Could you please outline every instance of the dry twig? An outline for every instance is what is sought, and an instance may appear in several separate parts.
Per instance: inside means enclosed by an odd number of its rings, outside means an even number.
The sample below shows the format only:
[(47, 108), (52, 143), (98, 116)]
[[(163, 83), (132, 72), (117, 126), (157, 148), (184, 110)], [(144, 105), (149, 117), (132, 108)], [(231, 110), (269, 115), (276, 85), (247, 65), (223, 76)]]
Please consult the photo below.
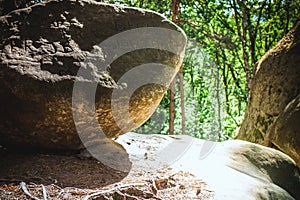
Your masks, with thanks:
[[(21, 182), (20, 185), (20, 186), (24, 193), (32, 199), (37, 200), (41, 200), (41, 199), (38, 198), (32, 195), (28, 190), (25, 182)], [(46, 189), (44, 185), (42, 185), (43, 194), (43, 198), (42, 200), (46, 200), (47, 200), (47, 193)]]
[(32, 195), (31, 195), (26, 186), (26, 183), (25, 182), (21, 182), (20, 185), (20, 186), (24, 193), (30, 197), (31, 198), (35, 200), (40, 200), (40, 199)]
[(136, 197), (136, 196), (141, 197), (139, 196), (143, 196), (147, 199), (151, 198), (159, 200), (161, 200), (161, 198), (156, 197), (154, 193), (140, 189), (136, 188), (138, 187), (145, 186), (143, 187), (148, 186), (145, 184), (125, 184), (127, 185), (123, 185), (109, 189), (101, 191), (88, 195), (83, 198), (83, 200), (88, 200), (96, 198), (101, 197), (107, 198), (107, 195), (111, 195), (116, 194), (122, 197), (124, 197), (130, 199), (141, 199)]

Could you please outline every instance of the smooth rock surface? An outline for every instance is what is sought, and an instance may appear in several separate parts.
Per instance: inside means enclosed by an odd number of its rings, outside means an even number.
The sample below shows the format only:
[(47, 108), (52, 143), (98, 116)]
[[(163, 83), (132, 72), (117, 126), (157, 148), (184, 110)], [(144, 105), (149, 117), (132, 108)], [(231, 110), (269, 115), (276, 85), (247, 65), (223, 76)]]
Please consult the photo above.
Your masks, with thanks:
[(208, 184), (208, 188), (214, 192), (213, 200), (250, 200), (263, 199), (270, 200), (275, 199), (296, 200), (300, 198), (300, 179), (299, 170), (293, 160), (285, 154), (277, 150), (248, 142), (239, 140), (234, 140), (217, 143), (193, 138), (188, 136), (180, 135), (173, 136), (159, 135), (142, 135), (130, 132), (120, 136), (116, 141), (122, 144), (128, 153), (134, 169), (135, 167), (144, 171), (155, 170), (160, 167), (171, 167), (175, 171), (183, 171), (192, 173)]
[[(186, 37), (183, 31), (160, 14), (140, 9), (116, 6), (88, 0), (51, 0), (23, 9), (14, 11), (5, 16), (0, 17), (0, 125), (1, 146), (21, 146), (37, 148), (75, 150), (83, 148), (82, 143), (78, 136), (79, 131), (87, 147), (98, 141), (103, 139), (103, 135), (98, 135), (100, 129), (110, 139), (136, 128), (148, 119), (160, 101), (169, 84), (180, 66), (186, 42)], [(147, 64), (148, 70), (135, 71), (130, 78), (123, 80), (124, 74), (134, 71), (135, 67)], [(166, 34), (155, 29), (157, 34), (153, 33), (149, 27), (161, 28), (175, 34)], [(134, 92), (130, 90), (142, 80), (146, 80), (146, 84), (138, 88)], [(131, 32), (124, 35), (116, 35), (129, 30), (136, 30), (135, 35)], [(103, 41), (111, 41), (103, 46)], [(74, 90), (75, 80), (78, 88)], [(112, 113), (112, 104), (116, 105)], [(112, 99), (114, 93), (119, 95)], [(143, 27), (149, 29), (139, 31)], [(170, 67), (162, 67), (163, 64)]]
[(292, 157), (297, 162), (300, 167), (300, 118), (297, 110), (290, 109), (292, 102), (299, 101), (300, 87), (300, 22), (272, 49), (268, 52), (260, 59), (255, 68), (255, 73), (250, 86), (250, 94), (244, 120), (236, 138), (264, 145), (274, 147), (281, 150)]

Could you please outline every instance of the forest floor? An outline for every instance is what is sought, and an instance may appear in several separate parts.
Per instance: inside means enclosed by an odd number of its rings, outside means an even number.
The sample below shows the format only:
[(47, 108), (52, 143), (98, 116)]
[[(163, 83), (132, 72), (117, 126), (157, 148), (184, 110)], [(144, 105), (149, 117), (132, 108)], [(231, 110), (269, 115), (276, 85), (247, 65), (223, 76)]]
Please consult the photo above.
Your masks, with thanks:
[[(182, 199), (210, 199), (214, 196), (214, 192), (210, 190), (207, 184), (188, 171), (177, 171), (170, 167), (166, 167), (154, 170), (149, 170), (140, 166), (132, 166), (129, 173), (118, 171), (104, 165), (95, 159), (82, 157), (77, 155), (62, 155), (42, 153), (22, 152), (10, 152), (0, 148), (0, 199), (4, 200), (19, 199), (17, 200), (30, 199), (39, 199), (43, 200), (54, 199), (82, 199), (86, 200), (93, 199)], [(151, 155), (151, 149), (147, 149)]]

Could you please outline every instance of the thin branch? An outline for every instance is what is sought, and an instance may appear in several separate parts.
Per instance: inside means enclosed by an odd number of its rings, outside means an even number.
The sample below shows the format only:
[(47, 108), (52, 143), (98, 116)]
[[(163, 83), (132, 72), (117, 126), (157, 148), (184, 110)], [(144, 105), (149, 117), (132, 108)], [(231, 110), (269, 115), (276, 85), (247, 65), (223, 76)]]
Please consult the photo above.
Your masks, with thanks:
[(37, 200), (42, 200), (32, 195), (28, 190), (26, 186), (26, 183), (25, 182), (21, 182), (20, 185), (20, 186), (24, 193), (32, 199)]
[[(124, 191), (124, 190), (132, 188), (138, 186), (146, 186), (146, 184), (138, 183), (136, 184), (128, 184), (120, 186), (105, 190), (101, 191), (85, 196), (82, 200), (88, 200), (105, 195), (115, 193), (115, 192), (122, 196), (126, 197), (125, 198), (130, 196), (132, 198), (134, 197), (131, 195), (126, 194), (126, 190), (124, 194)], [(155, 194), (148, 192), (143, 191), (139, 189), (135, 188), (135, 189), (140, 191), (140, 192), (144, 194), (151, 195), (151, 198), (159, 200), (161, 200), (161, 198), (155, 196)], [(123, 192), (121, 192), (122, 190)]]
[(43, 196), (43, 200), (47, 200), (47, 191), (44, 185), (42, 185)]

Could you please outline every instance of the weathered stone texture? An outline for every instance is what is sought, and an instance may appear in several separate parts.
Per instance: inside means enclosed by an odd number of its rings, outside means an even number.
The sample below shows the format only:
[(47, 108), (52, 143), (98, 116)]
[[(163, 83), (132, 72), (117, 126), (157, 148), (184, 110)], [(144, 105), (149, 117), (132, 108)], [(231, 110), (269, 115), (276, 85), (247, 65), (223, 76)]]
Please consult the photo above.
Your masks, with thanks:
[(270, 146), (274, 146), (291, 156), (300, 166), (300, 161), (299, 157), (300, 151), (300, 118), (298, 112), (297, 102), (299, 101), (300, 87), (300, 21), (296, 26), (271, 50), (264, 55), (257, 64), (255, 68), (255, 72), (250, 89), (250, 94), (244, 120), (241, 127), (237, 138)]
[[(82, 145), (76, 130), (72, 113), (72, 93), (75, 80), (88, 84), (98, 84), (95, 102), (90, 102), (84, 97), (88, 91), (81, 91), (83, 96), (82, 105), (96, 104), (97, 118), (102, 129), (109, 138), (115, 137), (137, 127), (150, 117), (154, 107), (158, 105), (169, 83), (180, 66), (181, 60), (180, 54), (184, 52), (186, 38), (182, 30), (161, 15), (157, 13), (140, 9), (116, 6), (87, 0), (52, 0), (23, 9), (14, 11), (5, 16), (0, 17), (0, 109), (0, 134), (1, 140), (0, 145), (8, 146), (12, 145), (38, 147), (54, 149), (81, 149)], [(107, 68), (99, 70), (96, 63), (85, 64), (86, 58), (93, 59), (95, 55), (101, 62), (106, 62), (106, 52), (101, 52), (98, 45), (105, 40), (119, 33), (141, 27), (159, 27), (175, 31), (179, 33), (178, 37), (169, 37), (173, 42), (173, 46), (178, 55), (165, 50), (153, 49), (139, 49), (127, 53), (115, 59)], [(164, 80), (165, 85), (150, 84), (140, 88), (131, 96), (124, 96), (114, 101), (123, 102), (130, 101), (130, 115), (135, 124), (128, 124), (128, 118), (121, 119), (122, 129), (118, 127), (111, 109), (111, 95), (114, 90), (126, 90), (126, 83), (118, 84), (118, 80), (127, 72), (137, 66), (146, 63), (159, 63), (171, 66), (174, 70), (173, 72), (160, 70), (146, 75), (156, 80)], [(90, 135), (97, 134), (98, 128), (89, 123), (94, 120), (83, 112), (79, 123)], [(83, 66), (89, 77), (77, 76), (78, 69)], [(120, 116), (129, 111), (123, 105), (116, 114)], [(120, 44), (114, 48), (122, 48), (122, 45), (133, 45), (129, 44)]]

